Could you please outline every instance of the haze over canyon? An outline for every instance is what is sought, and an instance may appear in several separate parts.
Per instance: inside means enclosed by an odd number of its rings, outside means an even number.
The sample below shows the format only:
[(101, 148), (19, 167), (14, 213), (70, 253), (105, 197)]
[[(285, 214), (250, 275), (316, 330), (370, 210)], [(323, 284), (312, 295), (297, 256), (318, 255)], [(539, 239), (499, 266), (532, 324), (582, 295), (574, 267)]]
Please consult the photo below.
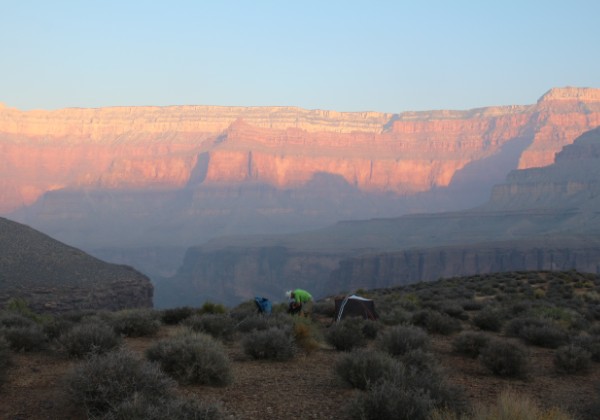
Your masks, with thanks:
[[(214, 238), (235, 235), (292, 233), (321, 228), (342, 220), (393, 217), (415, 213), (437, 213), (462, 210), (487, 204), (489, 210), (515, 211), (508, 204), (516, 187), (497, 187), (491, 197), (493, 185), (505, 184), (508, 173), (553, 166), (556, 154), (582, 134), (600, 125), (600, 88), (552, 88), (534, 104), (459, 110), (393, 113), (346, 113), (285, 107), (217, 107), (207, 106), (129, 107), (43, 111), (21, 111), (5, 106), (0, 107), (0, 150), (4, 159), (0, 171), (0, 215), (33, 227), (57, 239), (108, 261), (130, 264), (148, 275), (158, 287), (155, 295), (165, 306), (183, 302), (177, 297), (192, 293), (195, 299), (215, 298), (230, 303), (262, 293), (271, 297), (291, 284), (304, 284), (324, 294), (341, 287), (367, 287), (348, 273), (362, 271), (366, 283), (374, 271), (349, 265), (349, 256), (356, 257), (358, 248), (379, 252), (386, 251), (384, 231), (362, 232), (361, 238), (374, 237), (341, 256), (339, 243), (326, 247), (324, 238), (299, 246), (277, 245), (277, 241), (256, 237), (221, 240), (205, 245), (200, 254), (197, 247)], [(394, 249), (440, 245), (417, 239), (427, 232), (414, 232), (414, 240), (394, 244)], [(251, 247), (235, 251), (227, 257), (201, 253), (251, 243)], [(261, 256), (272, 261), (259, 277)], [(474, 235), (478, 242), (490, 242), (498, 238)], [(336, 258), (315, 254), (320, 246)], [(308, 268), (320, 257), (318, 272)], [(341, 239), (339, 224), (330, 233)], [(304, 260), (306, 269), (291, 270), (294, 264), (301, 266)], [(290, 258), (290, 249), (305, 252)], [(228, 273), (215, 269), (215, 264), (227, 267)], [(182, 279), (193, 271), (196, 280)], [(548, 184), (545, 178), (536, 180), (537, 185)], [(210, 290), (209, 280), (221, 284)], [(531, 193), (515, 201), (531, 199)], [(197, 263), (210, 259), (201, 269)], [(263, 240), (267, 248), (256, 247)], [(249, 264), (238, 264), (241, 257)]]

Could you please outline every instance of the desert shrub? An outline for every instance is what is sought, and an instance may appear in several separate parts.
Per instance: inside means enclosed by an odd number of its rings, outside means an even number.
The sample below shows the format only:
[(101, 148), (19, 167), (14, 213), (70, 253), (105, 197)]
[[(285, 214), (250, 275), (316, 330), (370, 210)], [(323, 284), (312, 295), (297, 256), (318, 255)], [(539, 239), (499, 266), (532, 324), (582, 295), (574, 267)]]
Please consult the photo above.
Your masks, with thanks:
[(160, 313), (160, 318), (163, 323), (167, 325), (176, 325), (180, 323), (194, 314), (194, 309), (188, 306), (184, 306), (182, 307), (170, 308), (162, 310)]
[(210, 336), (202, 333), (196, 333), (189, 331), (185, 331), (175, 336), (160, 340), (148, 348), (145, 354), (149, 360), (159, 363), (163, 370), (181, 383), (190, 384), (203, 384), (215, 386), (226, 386), (232, 381), (232, 371), (229, 359), (222, 344)]
[(183, 321), (183, 325), (196, 332), (200, 332), (211, 335), (212, 337), (223, 340), (231, 340), (235, 332), (236, 326), (235, 322), (232, 318), (225, 314), (219, 313), (210, 313), (202, 315), (195, 315)]
[(147, 309), (129, 309), (116, 312), (110, 317), (110, 322), (116, 333), (124, 336), (133, 337), (153, 336), (157, 333), (160, 327), (160, 321), (158, 320), (155, 312)]
[(118, 406), (122, 403), (135, 397), (143, 397), (149, 400), (160, 400), (168, 397), (174, 388), (175, 382), (161, 371), (156, 365), (144, 361), (125, 350), (120, 350), (100, 355), (96, 354), (81, 362), (67, 375), (67, 387), (70, 398), (75, 404), (84, 406), (90, 418), (108, 413), (111, 409)]
[(5, 306), (7, 312), (20, 315), (29, 319), (36, 323), (40, 324), (51, 317), (48, 315), (41, 315), (36, 313), (29, 308), (28, 304), (25, 299), (19, 298), (11, 298)]
[(591, 360), (596, 362), (600, 362), (600, 336), (578, 336), (573, 339), (573, 344), (578, 346), (590, 353)]
[(404, 363), (399, 363), (399, 368), (394, 369), (390, 376), (395, 384), (400, 387), (408, 389), (423, 389), (427, 392), (437, 408), (445, 408), (457, 413), (464, 411), (467, 406), (467, 401), (463, 389), (449, 383), (438, 362), (422, 365), (423, 366), (408, 365)]
[(24, 327), (28, 327), (37, 324), (33, 320), (19, 313), (10, 311), (2, 311), (0, 314), (0, 328)]
[(411, 321), (413, 324), (419, 326), (432, 333), (447, 335), (461, 330), (461, 326), (460, 321), (446, 314), (431, 310), (422, 310), (414, 313)]
[(135, 396), (132, 398), (125, 400), (103, 417), (102, 420), (186, 420), (190, 419), (199, 420), (219, 420), (225, 418), (221, 405), (217, 403), (206, 402), (193, 398), (187, 398), (175, 397), (159, 399), (153, 399), (143, 396)]
[(439, 362), (431, 352), (419, 348), (410, 350), (398, 357), (398, 360), (404, 364), (408, 368), (418, 371), (431, 371), (439, 369)]
[(201, 315), (204, 314), (225, 314), (228, 312), (226, 307), (224, 305), (206, 301), (197, 312)]
[(479, 359), (482, 365), (496, 375), (506, 377), (522, 377), (526, 375), (529, 368), (525, 349), (521, 346), (501, 339), (491, 339), (487, 346), (483, 347), (480, 352)]
[(495, 404), (487, 406), (478, 403), (474, 408), (470, 417), (479, 420), (523, 419), (550, 420), (573, 420), (572, 416), (556, 407), (542, 408), (537, 405), (531, 398), (524, 394), (509, 390), (504, 390), (499, 394)]
[(441, 308), (442, 312), (450, 316), (450, 317), (462, 320), (467, 320), (469, 317), (465, 310), (462, 306), (455, 302), (443, 304)]
[(428, 350), (430, 343), (427, 333), (418, 327), (407, 325), (400, 325), (386, 329), (380, 333), (375, 343), (377, 348), (394, 356), (401, 355), (411, 350), (418, 349)]
[(482, 333), (469, 331), (465, 331), (456, 336), (452, 342), (452, 346), (454, 351), (472, 358), (476, 358), (479, 356), (481, 349), (487, 345), (490, 339), (489, 337)]
[(473, 317), (472, 321), (474, 325), (482, 330), (498, 332), (501, 329), (504, 321), (503, 318), (503, 313), (498, 309), (490, 307), (485, 307)]
[(435, 406), (433, 401), (426, 390), (420, 388), (414, 389), (399, 387), (391, 381), (381, 381), (371, 387), (352, 401), (346, 411), (348, 418), (352, 419), (363, 420), (397, 419), (400, 420), (424, 420), (428, 418)]
[(57, 339), (65, 333), (69, 331), (75, 324), (75, 322), (69, 320), (59, 316), (60, 317), (54, 317), (43, 323), (43, 329), (49, 340), (53, 340)]
[(538, 326), (527, 326), (522, 328), (519, 334), (520, 337), (529, 343), (538, 346), (548, 348), (556, 348), (568, 341), (568, 334), (558, 327), (550, 324)]
[(571, 345), (562, 346), (557, 349), (554, 355), (553, 362), (557, 371), (563, 373), (576, 373), (585, 371), (589, 369), (591, 362), (591, 354), (584, 349), (578, 346), (570, 344)]
[(104, 323), (94, 322), (85, 322), (76, 325), (59, 338), (59, 342), (69, 355), (75, 357), (82, 357), (92, 353), (105, 353), (114, 349), (120, 346), (122, 342), (121, 336), (117, 335), (113, 328)]
[(16, 351), (37, 351), (44, 350), (48, 344), (48, 338), (42, 326), (35, 323), (27, 326), (17, 326), (1, 329), (2, 333), (9, 343), (11, 348)]
[(343, 351), (349, 351), (358, 347), (363, 347), (366, 345), (367, 341), (362, 332), (362, 320), (358, 318), (346, 318), (330, 326), (325, 335), (326, 341), (333, 346), (336, 350)]
[(548, 322), (537, 318), (531, 317), (520, 317), (512, 319), (508, 322), (505, 328), (505, 333), (510, 336), (515, 337), (520, 337), (523, 328), (533, 326), (543, 326), (548, 324)]
[(384, 352), (367, 349), (355, 349), (344, 354), (338, 358), (334, 366), (334, 371), (340, 382), (351, 387), (365, 390), (371, 385), (387, 377), (394, 372), (394, 368), (398, 363), (392, 356)]
[(315, 302), (313, 306), (313, 314), (326, 316), (329, 317), (333, 317), (335, 314), (335, 303), (332, 301), (318, 301), (320, 302)]
[(242, 345), (245, 354), (255, 359), (263, 359), (283, 361), (293, 358), (295, 354), (295, 346), (293, 337), (280, 328), (274, 327), (267, 330), (257, 330), (246, 334), (242, 340)]
[(384, 324), (389, 326), (395, 325), (404, 324), (409, 322), (411, 318), (411, 314), (404, 308), (400, 306), (392, 306), (383, 310), (382, 311), (381, 304), (378, 309), (379, 317), (379, 321)]
[(375, 339), (382, 328), (382, 324), (380, 322), (372, 320), (365, 320), (365, 321), (362, 328), (362, 332), (366, 339)]
[(240, 332), (245, 333), (256, 330), (264, 330), (269, 329), (271, 325), (269, 321), (269, 318), (261, 315), (252, 315), (244, 318), (240, 320), (236, 326), (236, 330)]
[(463, 309), (466, 311), (476, 311), (481, 310), (484, 306), (482, 302), (477, 301), (473, 299), (469, 299), (468, 300), (464, 300), (461, 304)]
[[(297, 347), (309, 353), (320, 347), (319, 343), (322, 339), (321, 332), (310, 319), (301, 317), (293, 317), (294, 322), (291, 330)], [(282, 326), (286, 330), (288, 329), (286, 325)]]
[(0, 336), (0, 386), (4, 382), (9, 365), (10, 367), (11, 359), (10, 344), (4, 337), (1, 333)]

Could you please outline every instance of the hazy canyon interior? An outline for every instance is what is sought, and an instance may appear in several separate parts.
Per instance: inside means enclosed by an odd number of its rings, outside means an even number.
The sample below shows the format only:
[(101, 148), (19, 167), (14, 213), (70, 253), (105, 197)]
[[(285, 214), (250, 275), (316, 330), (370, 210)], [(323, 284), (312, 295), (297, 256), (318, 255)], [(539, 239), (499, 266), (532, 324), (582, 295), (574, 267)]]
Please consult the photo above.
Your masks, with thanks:
[(196, 304), (208, 299), (233, 304), (260, 294), (281, 301), (284, 289), (302, 285), (320, 296), (361, 287), (380, 287), (447, 276), (508, 269), (576, 269), (598, 272), (599, 241), (598, 236), (598, 130), (585, 134), (579, 144), (573, 144), (577, 137), (600, 126), (600, 88), (558, 88), (549, 90), (535, 104), (392, 114), (370, 112), (350, 113), (295, 108), (183, 106), (165, 107), (129, 107), (43, 111), (22, 111), (0, 105), (0, 215), (28, 225), (104, 260), (131, 265), (151, 278), (155, 286), (154, 299), (157, 306)]

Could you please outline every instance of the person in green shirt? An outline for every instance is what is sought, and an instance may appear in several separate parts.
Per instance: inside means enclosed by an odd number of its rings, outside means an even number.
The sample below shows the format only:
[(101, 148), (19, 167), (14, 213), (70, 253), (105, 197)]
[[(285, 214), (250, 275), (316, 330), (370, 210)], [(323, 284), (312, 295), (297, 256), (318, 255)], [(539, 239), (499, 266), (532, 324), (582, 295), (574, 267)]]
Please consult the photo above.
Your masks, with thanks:
[(300, 316), (306, 317), (310, 317), (313, 307), (313, 300), (312, 295), (308, 292), (302, 289), (289, 290), (291, 291), (286, 292), (286, 296), (290, 299), (290, 307), (297, 310), (299, 309)]

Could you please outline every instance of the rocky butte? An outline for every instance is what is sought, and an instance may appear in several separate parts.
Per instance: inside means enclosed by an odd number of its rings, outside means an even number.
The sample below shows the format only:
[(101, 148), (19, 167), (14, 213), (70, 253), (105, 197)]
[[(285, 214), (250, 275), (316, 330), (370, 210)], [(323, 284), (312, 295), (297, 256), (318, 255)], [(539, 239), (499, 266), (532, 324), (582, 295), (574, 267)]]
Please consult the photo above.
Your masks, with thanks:
[(465, 209), (486, 202), (493, 185), (503, 182), (507, 174), (514, 169), (540, 168), (552, 164), (555, 154), (584, 132), (600, 125), (600, 89), (567, 87), (551, 89), (534, 104), (471, 109), (394, 113), (359, 112), (351, 113), (283, 107), (222, 107), (206, 106), (128, 107), (23, 111), (0, 106), (0, 151), (4, 160), (0, 168), (0, 213), (105, 259), (134, 265), (155, 279), (174, 275), (186, 248), (223, 235), (297, 232), (326, 226), (341, 220), (392, 217), (410, 213)]

